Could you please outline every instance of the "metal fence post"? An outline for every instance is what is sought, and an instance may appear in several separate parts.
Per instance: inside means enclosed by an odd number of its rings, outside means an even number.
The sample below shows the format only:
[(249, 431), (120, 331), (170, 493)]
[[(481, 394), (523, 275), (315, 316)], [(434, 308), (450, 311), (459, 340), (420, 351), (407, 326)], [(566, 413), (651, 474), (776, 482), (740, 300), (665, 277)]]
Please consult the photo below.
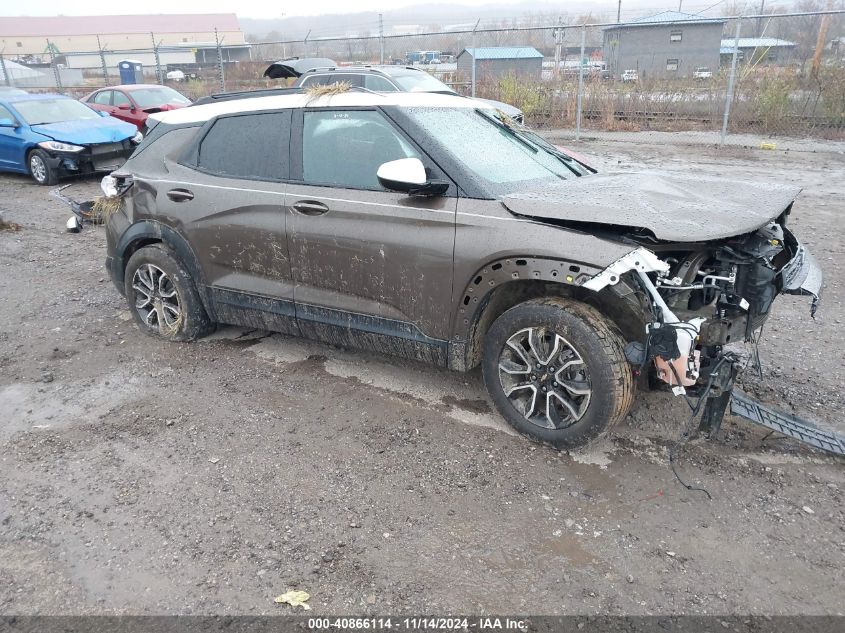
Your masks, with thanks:
[(104, 51), (102, 45), (101, 45), (99, 36), (96, 37), (101, 64), (103, 75), (104, 83), (105, 87), (109, 85), (108, 72)]
[(476, 93), (476, 58), (477, 54), (476, 45), (476, 31), (481, 20), (479, 19), (473, 29), (471, 37), (471, 46), (472, 50), (471, 61), (471, 97), (475, 97)]
[(379, 36), (380, 58), (380, 64), (384, 65), (384, 39), (383, 18), (383, 14), (379, 13)]
[(4, 54), (0, 53), (0, 69), (2, 69), (3, 76), (4, 78), (4, 82), (6, 86), (11, 86), (13, 85), (8, 71), (5, 62)]
[(217, 58), (218, 72), (218, 76), (220, 88), (221, 92), (225, 92), (225, 79), (223, 61), (222, 56), (221, 45), (217, 30), (215, 27), (215, 38)]
[(156, 43), (154, 33), (150, 32), (153, 48), (154, 56), (156, 67), (156, 77), (157, 83), (162, 84), (164, 83), (160, 60), (159, 51), (158, 45)]
[(740, 16), (736, 22), (734, 45), (732, 55), (731, 66), (727, 90), (720, 141), (720, 145), (724, 145), (727, 133), (731, 106), (734, 95), (737, 61), (742, 20)]
[(310, 35), (311, 31), (310, 28), (304, 39), (303, 44), (304, 57), (308, 57), (308, 39)]
[(580, 139), (582, 113), (583, 91), (584, 67), (584, 61), (586, 41), (586, 23), (582, 27), (580, 52), (579, 73), (577, 98), (576, 121), (576, 140)]
[(47, 41), (47, 48), (49, 53), (50, 59), (50, 64), (52, 68), (57, 89), (59, 93), (63, 93), (63, 89), (60, 71), (58, 65), (55, 61), (54, 49), (52, 44), (48, 38)]

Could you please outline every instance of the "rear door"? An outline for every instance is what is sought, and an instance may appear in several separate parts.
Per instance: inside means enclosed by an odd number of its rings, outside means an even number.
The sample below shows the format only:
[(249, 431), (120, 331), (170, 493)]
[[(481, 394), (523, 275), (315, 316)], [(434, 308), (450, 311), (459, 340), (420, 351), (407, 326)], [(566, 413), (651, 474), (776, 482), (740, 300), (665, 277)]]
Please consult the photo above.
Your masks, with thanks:
[(289, 172), (290, 110), (226, 115), (210, 122), (198, 134), (198, 140), (171, 173), (174, 179), (158, 184), (157, 204), (160, 212), (182, 220), (181, 229), (194, 249), (213, 300), (218, 319), (227, 322), (291, 333), (296, 333), (293, 302), (293, 283), (287, 245), (284, 197)]
[(290, 248), (298, 325), (303, 334), (337, 344), (370, 348), (444, 364), (449, 322), (456, 204), (454, 185), (448, 195), (430, 198), (414, 197), (382, 189), (375, 175), (381, 163), (407, 157), (419, 157), (435, 177), (442, 177), (435, 164), (380, 110), (321, 108), (296, 112), (292, 148), (292, 178), (286, 197)]

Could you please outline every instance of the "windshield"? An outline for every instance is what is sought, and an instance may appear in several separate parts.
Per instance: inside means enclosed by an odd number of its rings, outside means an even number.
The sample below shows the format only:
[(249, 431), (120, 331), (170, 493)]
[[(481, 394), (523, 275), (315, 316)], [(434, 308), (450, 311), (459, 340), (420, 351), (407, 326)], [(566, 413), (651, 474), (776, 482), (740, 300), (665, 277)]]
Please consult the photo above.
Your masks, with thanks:
[(131, 91), (131, 97), (140, 108), (144, 108), (169, 104), (187, 105), (191, 103), (190, 100), (171, 88), (163, 86), (161, 87), (135, 90)]
[(562, 159), (546, 149), (548, 144), (539, 144), (497, 120), (492, 111), (468, 108), (409, 108), (408, 115), (448, 153), (480, 180), (493, 196), (502, 195), (536, 184), (566, 179), (575, 175)]
[(426, 72), (413, 72), (408, 74), (392, 75), (391, 79), (401, 87), (403, 91), (412, 92), (433, 92), (440, 93), (455, 94), (455, 92), (442, 82)]
[(57, 97), (53, 99), (23, 100), (14, 103), (15, 108), (27, 124), (32, 125), (91, 119), (95, 119), (100, 116), (96, 111), (73, 99)]

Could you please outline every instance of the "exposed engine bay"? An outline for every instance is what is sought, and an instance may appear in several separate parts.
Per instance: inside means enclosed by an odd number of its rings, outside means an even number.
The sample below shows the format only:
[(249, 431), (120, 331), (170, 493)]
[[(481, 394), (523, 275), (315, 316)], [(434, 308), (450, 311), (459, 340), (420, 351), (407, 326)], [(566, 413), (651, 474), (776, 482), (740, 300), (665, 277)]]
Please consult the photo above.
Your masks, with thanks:
[(643, 245), (629, 253), (585, 283), (584, 287), (597, 291), (623, 280), (645, 299), (644, 306), (650, 314), (642, 340), (630, 343), (625, 350), (629, 362), (641, 369), (651, 366), (657, 378), (670, 386), (676, 395), (685, 394), (688, 388), (698, 388), (700, 395), (713, 398), (727, 394), (722, 404), (709, 414), (718, 426), (738, 370), (735, 359), (725, 353), (725, 345), (736, 342), (757, 342), (774, 300), (779, 293), (806, 294), (812, 296), (811, 316), (815, 316), (821, 289), (821, 272), (814, 259), (785, 227), (788, 209), (782, 215), (753, 232), (729, 238), (699, 243), (672, 243), (653, 241), (646, 246), (648, 238), (628, 236)]

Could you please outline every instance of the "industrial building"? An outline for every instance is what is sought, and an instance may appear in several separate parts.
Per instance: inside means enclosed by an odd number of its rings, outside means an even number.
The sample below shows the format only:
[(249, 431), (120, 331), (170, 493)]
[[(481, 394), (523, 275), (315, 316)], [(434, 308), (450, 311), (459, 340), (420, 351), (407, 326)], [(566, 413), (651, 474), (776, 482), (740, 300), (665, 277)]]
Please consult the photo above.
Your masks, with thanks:
[(159, 47), (159, 62), (163, 65), (186, 65), (216, 61), (216, 40), (221, 41), (221, 53), (224, 61), (250, 60), (250, 49), (234, 13), (219, 14), (83, 16), (35, 17), (4, 17), (0, 22), (0, 49), (6, 58), (26, 64), (46, 64), (52, 60), (69, 68), (100, 68), (104, 62), (99, 53), (100, 47), (106, 51), (104, 55), (107, 67), (116, 69), (118, 62), (128, 56), (141, 62), (148, 68), (154, 68), (156, 62), (153, 47)]
[(635, 70), (639, 79), (692, 76), (697, 68), (706, 67), (714, 71), (719, 68), (724, 23), (723, 19), (705, 17), (673, 11), (667, 11), (641, 18), (628, 23), (608, 27), (604, 30), (603, 52), (609, 73), (618, 80), (626, 70)]
[(509, 75), (540, 79), (542, 74), (543, 54), (533, 47), (525, 46), (521, 47), (496, 47), (466, 48), (457, 56), (457, 70), (459, 75), (466, 78), (470, 77), (472, 73), (473, 57), (475, 60), (475, 71), (477, 79), (486, 79), (497, 78)]
[(738, 62), (750, 62), (767, 65), (783, 65), (788, 63), (793, 59), (796, 43), (771, 37), (751, 37), (747, 38), (739, 38), (738, 43), (734, 38), (722, 39), (720, 51), (723, 65), (731, 65), (734, 48), (738, 49), (737, 58)]

